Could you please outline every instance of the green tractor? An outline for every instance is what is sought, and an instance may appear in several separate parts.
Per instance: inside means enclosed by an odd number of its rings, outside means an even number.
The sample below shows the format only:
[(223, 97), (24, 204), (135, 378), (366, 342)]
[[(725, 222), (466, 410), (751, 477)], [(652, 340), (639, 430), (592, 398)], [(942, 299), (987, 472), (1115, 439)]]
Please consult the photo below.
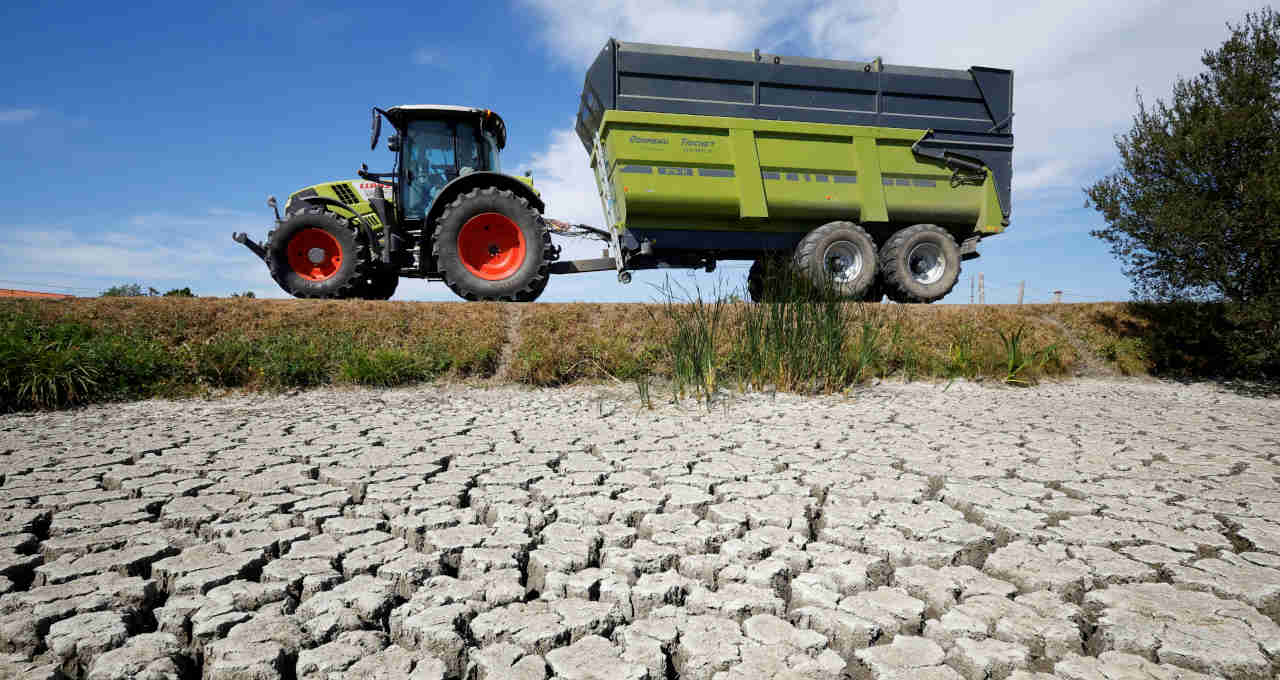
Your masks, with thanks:
[(372, 174), (363, 164), (358, 179), (315, 184), (290, 194), (281, 217), (275, 197), (267, 199), (275, 214), (275, 226), (261, 245), (240, 232), (232, 237), (265, 261), (272, 276), (285, 292), (300, 298), (390, 299), (401, 277), (440, 280), (464, 300), (533, 301), (544, 291), (558, 253), (542, 215), (544, 204), (529, 178), (502, 174), (499, 157), (507, 139), (503, 119), (490, 110), (455, 106), (414, 105), (372, 110), (371, 150), (377, 147), (384, 117), (395, 129), (386, 146), (396, 154), (392, 172)]

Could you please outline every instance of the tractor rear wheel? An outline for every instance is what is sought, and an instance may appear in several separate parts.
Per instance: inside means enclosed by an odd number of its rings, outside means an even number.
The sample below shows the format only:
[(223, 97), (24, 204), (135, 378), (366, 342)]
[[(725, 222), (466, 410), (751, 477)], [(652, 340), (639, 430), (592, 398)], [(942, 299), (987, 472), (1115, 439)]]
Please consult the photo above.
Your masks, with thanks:
[(796, 270), (815, 286), (824, 289), (829, 286), (834, 293), (840, 297), (855, 300), (861, 299), (875, 282), (876, 268), (876, 246), (874, 241), (861, 226), (851, 222), (841, 221), (828, 223), (808, 233), (800, 242), (795, 252), (793, 260)]
[(272, 276), (285, 292), (300, 298), (348, 298), (357, 296), (361, 281), (366, 277), (370, 264), (347, 220), (325, 210), (316, 209), (293, 214), (270, 234), (267, 245), (267, 265)]
[(902, 229), (892, 235), (880, 251), (879, 270), (890, 298), (897, 302), (930, 303), (941, 299), (952, 290), (956, 283), (961, 269), (961, 260), (958, 246), (950, 233), (940, 227), (930, 224), (919, 224)]
[(473, 300), (531, 301), (540, 295), (550, 276), (546, 255), (550, 248), (550, 236), (538, 214), (525, 200), (509, 191), (488, 187), (464, 193), (447, 206), (438, 220), (433, 239), (433, 256), (446, 284), (461, 298)]

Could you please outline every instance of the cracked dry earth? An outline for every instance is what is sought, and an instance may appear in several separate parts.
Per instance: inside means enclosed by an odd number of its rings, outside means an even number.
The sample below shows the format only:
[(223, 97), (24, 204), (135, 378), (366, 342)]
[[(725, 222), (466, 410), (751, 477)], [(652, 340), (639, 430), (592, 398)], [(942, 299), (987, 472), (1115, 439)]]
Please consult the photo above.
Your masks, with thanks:
[(111, 405), (78, 411), (0, 416), (0, 676), (34, 678), (199, 678), (223, 680), (378, 678), (717, 680), (785, 678), (1067, 680), (1275, 678), (1280, 667), (1280, 401), (1237, 396), (1206, 385), (1084, 381), (1022, 390), (956, 385), (879, 386), (842, 398), (749, 395), (709, 412), (670, 405), (643, 411), (629, 395), (592, 387), (537, 391), (450, 386), (380, 392), (323, 390), (291, 395)]

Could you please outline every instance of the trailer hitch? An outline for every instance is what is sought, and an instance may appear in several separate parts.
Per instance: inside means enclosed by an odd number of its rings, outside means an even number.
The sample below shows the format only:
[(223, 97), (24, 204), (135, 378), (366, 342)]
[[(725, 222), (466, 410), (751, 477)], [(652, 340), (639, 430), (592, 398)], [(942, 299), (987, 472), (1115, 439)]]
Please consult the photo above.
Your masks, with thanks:
[(267, 257), (266, 251), (264, 247), (249, 237), (246, 233), (241, 232), (237, 232), (232, 235), (233, 240), (243, 245), (253, 252), (257, 256), (265, 262)]

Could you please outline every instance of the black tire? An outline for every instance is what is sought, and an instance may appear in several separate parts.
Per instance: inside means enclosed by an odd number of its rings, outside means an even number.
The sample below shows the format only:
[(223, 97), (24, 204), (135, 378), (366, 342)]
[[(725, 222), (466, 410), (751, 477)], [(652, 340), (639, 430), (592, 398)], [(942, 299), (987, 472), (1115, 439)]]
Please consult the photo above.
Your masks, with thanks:
[(532, 288), (528, 290), (517, 293), (514, 299), (515, 302), (532, 302), (539, 298), (545, 290), (550, 280), (550, 275), (536, 280)]
[[(551, 245), (550, 233), (545, 229), (538, 213), (525, 199), (505, 190), (489, 187), (462, 194), (446, 207), (438, 220), (434, 233), (432, 249), (437, 269), (454, 294), (467, 300), (531, 301), (537, 298), (545, 288), (550, 275), (546, 255)], [(500, 279), (488, 279), (476, 274), (463, 259), (459, 244), (459, 237), (470, 220), (486, 213), (497, 213), (510, 221), (519, 232), (524, 245), (524, 258)]]
[[(921, 224), (902, 229), (892, 235), (880, 252), (879, 265), (880, 273), (889, 297), (898, 302), (930, 303), (941, 299), (953, 289), (959, 277), (961, 266), (959, 249), (954, 239), (946, 230), (931, 224)], [(936, 257), (940, 271), (922, 270), (931, 257)]]
[(385, 271), (379, 268), (373, 268), (365, 279), (361, 281), (357, 291), (357, 297), (368, 300), (389, 300), (397, 290), (399, 279), (398, 274), (392, 271)]
[(789, 287), (796, 284), (792, 278), (795, 274), (788, 270), (790, 264), (789, 257), (781, 254), (768, 257), (761, 257), (754, 260), (748, 274), (747, 285), (747, 292), (751, 302), (776, 302), (778, 297), (789, 295)]
[(877, 275), (873, 283), (864, 294), (861, 301), (868, 303), (882, 303), (885, 297), (885, 292), (883, 282), (881, 277)]
[(753, 263), (750, 268), (747, 281), (747, 290), (749, 297), (752, 302), (758, 303), (762, 301), (764, 297), (765, 281), (765, 261), (761, 258), (757, 258)]
[[(855, 300), (861, 299), (876, 281), (876, 247), (874, 241), (861, 226), (846, 221), (828, 223), (810, 232), (800, 241), (792, 260), (797, 271), (814, 285), (822, 288), (828, 286), (840, 297)], [(842, 255), (851, 259), (844, 272), (833, 273), (829, 267), (829, 261)]]
[[(293, 214), (268, 236), (266, 262), (272, 277), (284, 291), (296, 297), (337, 299), (357, 297), (361, 281), (366, 277), (371, 264), (365, 249), (360, 246), (348, 220), (322, 209), (314, 209)], [(290, 261), (290, 248), (298, 248), (307, 230), (318, 230), (330, 236), (340, 258), (340, 264), (331, 272), (321, 278), (301, 272)], [(307, 258), (309, 254), (300, 251), (293, 253), (294, 258)]]

